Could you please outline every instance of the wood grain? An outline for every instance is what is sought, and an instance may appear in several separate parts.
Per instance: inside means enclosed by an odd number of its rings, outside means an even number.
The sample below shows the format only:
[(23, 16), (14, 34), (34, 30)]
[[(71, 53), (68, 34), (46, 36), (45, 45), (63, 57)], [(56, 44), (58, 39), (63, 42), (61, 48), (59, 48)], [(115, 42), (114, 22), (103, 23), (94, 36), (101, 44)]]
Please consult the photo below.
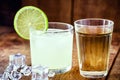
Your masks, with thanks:
[(120, 19), (119, 21), (120, 17), (120, 12), (119, 8), (120, 10), (120, 6), (119, 3), (120, 5), (120, 0), (110, 0), (112, 1), (106, 0), (95, 0), (97, 1), (93, 0), (74, 0), (73, 16), (73, 21), (78, 20), (76, 19), (89, 18), (103, 18), (113, 20), (115, 22), (115, 26), (114, 30), (116, 31), (120, 31)]
[(108, 80), (120, 80), (120, 48), (118, 54), (118, 56), (117, 54), (114, 64), (113, 62), (113, 66), (109, 73), (107, 77)]
[(5, 69), (9, 62), (9, 55), (14, 54), (21, 53), (27, 56), (27, 61), (26, 62), (29, 66), (31, 64), (30, 57), (29, 45), (29, 41), (24, 40), (19, 37), (14, 31), (13, 33), (13, 29), (9, 29), (8, 27), (0, 27), (0, 74), (3, 73), (4, 69)]
[(74, 21), (78, 19), (87, 18), (104, 18), (112, 20), (115, 22), (115, 27), (114, 31), (120, 31), (120, 0), (110, 0), (112, 1), (106, 0), (75, 0), (11, 0), (13, 1), (8, 0), (6, 1), (1, 1), (0, 10), (1, 8), (0, 15), (0, 25), (6, 25), (4, 26), (11, 25), (9, 26), (13, 27), (13, 24), (12, 24), (15, 14), (21, 7), (30, 5), (31, 6), (36, 6), (43, 10), (47, 15), (49, 21), (54, 21), (67, 22), (73, 24)]
[(21, 4), (22, 3), (21, 5), (24, 6), (39, 6), (37, 5), (38, 1), (39, 0), (22, 0)]
[[(0, 56), (1, 54), (0, 59), (0, 70), (1, 74), (3, 69), (4, 70), (8, 64), (8, 59), (10, 54), (21, 53), (27, 56), (27, 61), (25, 62), (29, 65), (31, 65), (30, 50), (30, 48), (29, 41), (24, 40), (19, 37), (15, 32), (8, 31), (5, 29), (0, 29), (0, 30), (4, 31), (0, 34)], [(51, 80), (94, 80), (92, 79), (90, 79), (82, 77), (79, 72), (78, 61), (77, 54), (76, 41), (74, 37), (73, 55), (73, 57), (72, 64), (73, 62), (72, 69), (70, 71), (63, 74), (61, 74), (55, 75), (55, 77)], [(110, 68), (112, 64), (117, 52), (119, 48), (119, 42), (120, 38), (119, 33), (114, 33), (113, 35), (113, 39), (112, 46), (110, 52), (111, 52), (110, 57), (110, 63), (109, 68)], [(113, 70), (112, 73), (111, 72), (110, 74), (110, 78), (111, 78), (115, 80), (113, 77), (118, 76), (117, 72), (116, 75), (115, 76), (113, 75), (113, 74), (114, 73), (118, 70), (114, 71), (116, 70)], [(20, 80), (30, 80), (31, 78), (31, 76), (27, 77), (24, 77)], [(103, 79), (94, 79), (95, 80), (105, 80), (105, 78), (101, 78)], [(117, 69), (119, 69), (120, 67), (118, 64), (117, 68), (115, 67)], [(119, 64), (119, 61), (116, 62)], [(112, 74), (112, 76), (111, 76), (111, 74)]]
[(37, 2), (39, 8), (43, 10), (45, 10), (43, 11), (47, 14), (49, 22), (50, 22), (53, 21), (51, 22), (55, 21), (64, 22), (71, 23), (71, 10), (72, 4), (71, 0), (46, 0), (48, 1), (42, 0), (38, 0), (38, 4)]
[(73, 24), (74, 21), (78, 19), (89, 18), (103, 18), (113, 20), (115, 23), (114, 31), (120, 31), (120, 9), (119, 11), (120, 7), (120, 1), (118, 0), (110, 0), (112, 1), (106, 0), (96, 0), (98, 1), (92, 0), (22, 0), (22, 4), (23, 6), (28, 5), (33, 5), (39, 7), (41, 9), (47, 14), (49, 21), (53, 21), (66, 22)]

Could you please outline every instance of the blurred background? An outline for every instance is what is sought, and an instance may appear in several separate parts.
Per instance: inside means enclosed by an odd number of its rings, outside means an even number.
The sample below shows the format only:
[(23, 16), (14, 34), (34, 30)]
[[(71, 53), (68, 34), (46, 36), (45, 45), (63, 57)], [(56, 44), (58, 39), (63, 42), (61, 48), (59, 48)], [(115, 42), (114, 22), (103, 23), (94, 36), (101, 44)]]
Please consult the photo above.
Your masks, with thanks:
[(57, 21), (64, 22), (68, 23), (73, 24), (74, 21), (78, 19), (89, 18), (103, 18), (113, 20), (115, 23), (114, 31), (117, 32), (119, 32), (120, 30), (120, 0), (0, 0), (0, 26), (7, 26), (13, 28), (13, 23), (14, 17), (16, 13), (20, 8), (24, 6), (31, 5), (38, 7), (44, 11), (47, 14), (49, 21)]

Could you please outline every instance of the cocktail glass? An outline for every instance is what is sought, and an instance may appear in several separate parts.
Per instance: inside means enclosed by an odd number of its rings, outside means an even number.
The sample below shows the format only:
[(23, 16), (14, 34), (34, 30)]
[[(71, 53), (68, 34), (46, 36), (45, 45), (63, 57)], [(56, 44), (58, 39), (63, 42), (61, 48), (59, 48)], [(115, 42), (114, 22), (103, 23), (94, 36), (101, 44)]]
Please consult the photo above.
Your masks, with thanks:
[(49, 22), (49, 27), (47, 31), (43, 31), (37, 30), (31, 27), (30, 30), (30, 44), (31, 56), (32, 66), (40, 65), (48, 67), (49, 71), (55, 72), (56, 74), (61, 73), (63, 73), (70, 70), (72, 65), (72, 56), (73, 40), (73, 26), (69, 24), (65, 23), (57, 22)]
[(114, 25), (113, 21), (105, 19), (91, 18), (89, 19), (84, 19), (78, 20), (74, 22), (76, 34), (77, 45), (78, 55), (79, 62), (80, 74), (85, 77), (94, 78), (98, 78), (106, 76), (108, 72), (108, 68), (109, 58), (110, 53), (109, 52), (111, 43), (113, 28), (113, 23)]

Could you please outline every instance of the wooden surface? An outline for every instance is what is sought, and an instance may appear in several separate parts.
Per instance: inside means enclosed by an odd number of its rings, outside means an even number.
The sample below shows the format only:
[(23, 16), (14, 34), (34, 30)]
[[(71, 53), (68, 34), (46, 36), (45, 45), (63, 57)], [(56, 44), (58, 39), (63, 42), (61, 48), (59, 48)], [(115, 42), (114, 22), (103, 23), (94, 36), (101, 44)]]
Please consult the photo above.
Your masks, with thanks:
[(23, 1), (23, 6), (28, 5), (33, 5), (39, 7), (41, 9), (47, 14), (49, 21), (55, 21), (64, 22), (71, 23), (71, 14), (72, 0), (32, 0), (34, 1), (30, 0), (23, 0), (22, 3)]
[(112, 1), (106, 0), (22, 0), (23, 6), (28, 5), (32, 5), (36, 6), (40, 8), (47, 14), (49, 21), (58, 21), (67, 22), (73, 24), (74, 21), (78, 19), (89, 18), (103, 18), (113, 20), (115, 22), (115, 26), (114, 30), (117, 31), (119, 31), (120, 29), (120, 0), (110, 0)]
[(88, 18), (104, 18), (112, 20), (115, 22), (115, 26), (114, 30), (117, 31), (119, 31), (120, 29), (120, 19), (119, 21), (120, 17), (120, 0), (110, 0), (112, 1), (106, 0), (74, 0), (73, 16), (73, 21), (77, 19)]
[(111, 70), (110, 71), (108, 76), (107, 77), (108, 80), (120, 80), (120, 50), (119, 48), (119, 52), (117, 56), (116, 57), (115, 62), (114, 62)]
[(47, 15), (49, 21), (58, 21), (65, 22), (73, 24), (74, 21), (78, 19), (87, 18), (104, 18), (112, 20), (115, 22), (115, 26), (114, 30), (117, 31), (119, 31), (120, 29), (120, 0), (110, 0), (112, 1), (106, 0), (74, 0), (3, 0), (1, 1), (0, 2), (0, 25), (9, 26), (13, 27), (13, 21), (15, 14), (21, 7), (30, 5), (31, 6), (36, 6), (43, 10)]
[[(31, 64), (30, 51), (29, 45), (29, 41), (24, 40), (19, 37), (15, 32), (10, 30), (10, 29), (3, 27), (5, 28), (0, 28), (0, 56), (1, 54), (0, 59), (0, 71), (1, 73), (3, 69), (5, 69), (8, 64), (8, 59), (10, 54), (14, 54), (19, 52), (27, 56), (27, 61), (25, 62), (29, 65)], [(112, 48), (111, 46), (110, 54), (111, 52), (110, 56), (109, 73), (107, 77), (100, 79), (93, 79), (95, 80), (120, 80), (120, 53), (118, 53), (118, 49), (120, 48), (119, 44), (120, 40), (120, 36), (119, 35), (120, 33), (113, 33)], [(81, 76), (79, 72), (78, 62), (77, 57), (77, 55), (76, 42), (74, 37), (73, 55), (73, 63), (72, 68), (69, 72), (62, 74), (57, 75), (51, 80), (92, 80), (92, 79), (88, 79)], [(31, 77), (24, 77), (20, 80), (31, 80)]]

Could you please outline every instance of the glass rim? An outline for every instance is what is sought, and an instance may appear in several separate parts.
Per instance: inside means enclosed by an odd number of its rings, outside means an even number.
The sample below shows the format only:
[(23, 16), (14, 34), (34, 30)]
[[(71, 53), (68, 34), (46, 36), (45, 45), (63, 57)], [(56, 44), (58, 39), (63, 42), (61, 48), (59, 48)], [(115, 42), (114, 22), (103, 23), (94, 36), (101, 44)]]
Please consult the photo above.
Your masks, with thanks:
[[(63, 29), (59, 32), (64, 31), (62, 32), (66, 31), (64, 32), (68, 31), (73, 30), (73, 25), (69, 24), (70, 23), (60, 22), (48, 22), (48, 30), (49, 28), (49, 24), (58, 24), (66, 26), (68, 26), (68, 28), (64, 29)], [(60, 29), (62, 28), (57, 28)], [(57, 32), (58, 32), (58, 31), (57, 30)]]
[[(32, 28), (32, 32), (34, 29), (34, 32), (39, 32), (52, 33), (57, 33), (68, 32), (73, 30), (73, 25), (69, 24), (70, 23), (58, 22), (48, 22), (48, 26), (48, 30), (45, 31), (37, 30), (32, 27), (31, 26), (30, 32)], [(49, 25), (53, 25), (51, 24), (55, 25), (54, 24), (61, 25), (65, 26), (63, 27), (67, 26), (66, 29), (58, 28), (53, 28), (55, 27), (52, 28), (49, 27)], [(61, 29), (56, 31), (53, 30), (50, 30), (49, 32), (49, 29)], [(54, 26), (56, 27), (58, 26)]]
[(75, 21), (74, 20), (74, 25), (81, 26), (95, 26), (97, 25), (93, 25), (82, 24), (78, 23), (78, 22), (86, 20), (93, 20), (106, 21), (110, 23), (108, 24), (98, 25), (96, 26), (112, 26), (114, 25), (114, 22), (112, 20), (99, 18), (87, 18), (85, 19), (79, 19)]

